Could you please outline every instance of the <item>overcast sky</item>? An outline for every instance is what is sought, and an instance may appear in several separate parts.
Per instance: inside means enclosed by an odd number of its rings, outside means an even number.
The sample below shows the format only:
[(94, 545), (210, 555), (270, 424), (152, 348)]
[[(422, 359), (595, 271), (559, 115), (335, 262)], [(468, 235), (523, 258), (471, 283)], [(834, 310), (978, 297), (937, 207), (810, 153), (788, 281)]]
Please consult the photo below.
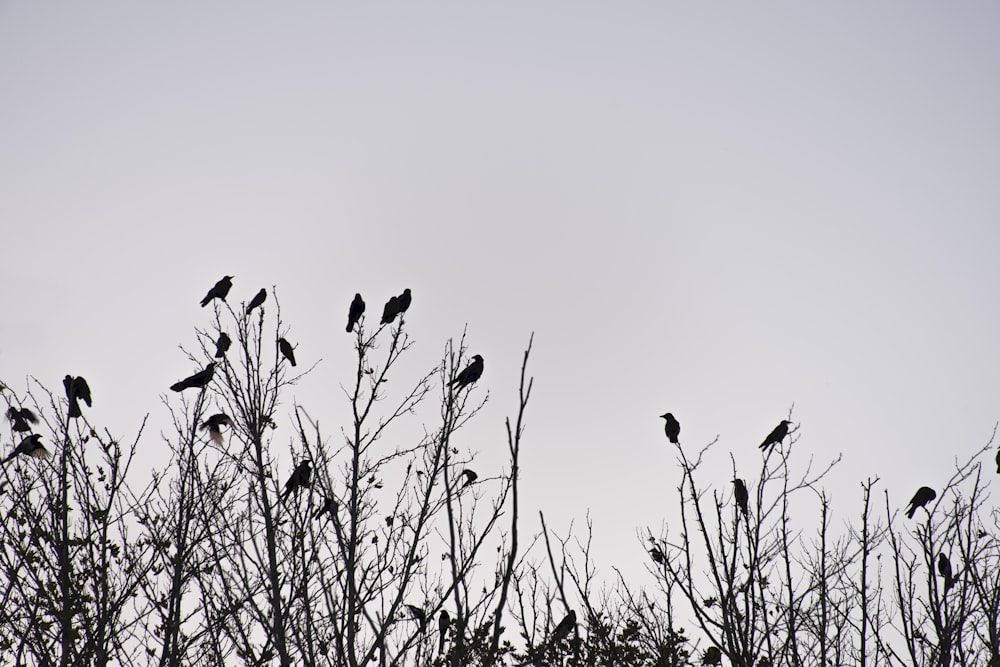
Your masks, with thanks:
[(349, 300), (360, 290), (372, 311), (407, 286), (414, 292), (408, 319), (416, 368), (430, 368), (467, 322), (470, 351), (485, 356), (489, 407), (461, 445), (482, 453), (484, 469), (505, 446), (502, 418), (512, 410), (521, 353), (533, 331), (535, 388), (524, 451), (524, 517), (532, 531), (542, 508), (558, 529), (592, 511), (599, 550), (625, 565), (643, 560), (635, 530), (673, 521), (678, 473), (658, 415), (671, 410), (682, 423), (682, 442), (694, 449), (720, 435), (719, 484), (729, 481), (728, 451), (751, 483), (760, 467), (759, 442), (793, 406), (802, 456), (845, 457), (829, 484), (842, 522), (857, 515), (861, 479), (876, 475), (899, 505), (921, 484), (941, 486), (952, 463), (986, 444), (1000, 415), (1000, 260), (1000, 5), (983, 2), (548, 3), (128, 2), (55, 3), (0, 0), (0, 377), (22, 390), (28, 373), (57, 389), (65, 372), (87, 376), (95, 397), (91, 418), (127, 438), (149, 411), (152, 426), (142, 454), (152, 465), (164, 461), (158, 432), (169, 423), (161, 399), (170, 384), (194, 370), (179, 349), (210, 321), (197, 302), (222, 274), (236, 275), (230, 301), (248, 300), (260, 287), (276, 285), (301, 364), (322, 363), (296, 390), (297, 399), (333, 430), (345, 411), (337, 382), (350, 380), (352, 338), (343, 332)]

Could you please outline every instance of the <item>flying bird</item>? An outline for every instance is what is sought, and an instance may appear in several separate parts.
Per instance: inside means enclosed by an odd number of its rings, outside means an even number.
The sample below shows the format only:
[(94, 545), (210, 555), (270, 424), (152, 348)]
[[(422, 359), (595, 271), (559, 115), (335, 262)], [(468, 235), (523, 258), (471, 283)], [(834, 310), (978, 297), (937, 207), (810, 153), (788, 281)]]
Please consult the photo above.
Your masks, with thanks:
[(460, 390), (466, 386), (475, 382), (481, 377), (484, 369), (483, 357), (477, 354), (472, 357), (472, 362), (456, 376), (457, 377), (448, 384), (451, 386), (458, 385), (457, 390)]
[(282, 500), (286, 499), (289, 494), (295, 492), (297, 496), (297, 490), (302, 487), (309, 487), (311, 479), (311, 461), (307, 459), (299, 463), (284, 486), (284, 491), (281, 496)]
[(40, 440), (42, 436), (38, 434), (26, 436), (1, 463), (5, 464), (20, 454), (24, 454), (30, 457), (44, 459), (50, 456), (49, 451), (41, 444)]
[(950, 561), (944, 552), (940, 552), (937, 565), (938, 572), (945, 580), (944, 592), (947, 593), (953, 585), (954, 581), (952, 567)]
[(227, 275), (218, 281), (208, 292), (201, 302), (201, 307), (204, 307), (214, 299), (218, 298), (224, 302), (232, 286), (232, 276)]
[(365, 303), (361, 297), (360, 293), (356, 293), (353, 300), (350, 305), (348, 322), (346, 330), (348, 332), (352, 332), (355, 326), (365, 311)]
[(413, 619), (419, 621), (420, 631), (422, 632), (426, 629), (426, 612), (421, 608), (414, 605), (406, 604), (406, 608), (410, 611)]
[(180, 392), (186, 389), (193, 388), (204, 388), (211, 380), (213, 376), (216, 363), (210, 362), (204, 369), (170, 386), (171, 391)]
[(233, 424), (231, 418), (224, 413), (218, 413), (213, 415), (203, 422), (201, 426), (202, 430), (208, 430), (211, 440), (218, 445), (223, 445), (222, 426), (231, 427)]
[(231, 339), (225, 332), (221, 332), (216, 342), (216, 349), (214, 357), (217, 359), (222, 358), (230, 348), (232, 343)]
[(464, 482), (462, 488), (464, 488), (474, 483), (478, 478), (477, 473), (470, 469), (464, 469), (461, 473), (462, 476), (464, 476)]
[(761, 449), (766, 449), (776, 444), (780, 444), (784, 439), (787, 436), (791, 422), (787, 420), (782, 420), (765, 439), (760, 446)]
[(293, 348), (291, 344), (285, 338), (279, 338), (277, 342), (280, 351), (283, 357), (288, 360), (291, 366), (295, 367), (296, 365)]
[(256, 308), (262, 305), (266, 301), (267, 294), (265, 289), (262, 287), (259, 291), (248, 304), (245, 310), (245, 314), (248, 315)]
[(399, 308), (399, 297), (393, 295), (385, 304), (380, 324), (384, 325), (392, 323), (400, 311)]
[(907, 517), (912, 519), (917, 509), (923, 507), (928, 503), (932, 501), (936, 498), (936, 493), (931, 487), (922, 486), (917, 491), (911, 500), (907, 512)]
[(22, 408), (19, 410), (11, 405), (6, 414), (12, 423), (12, 431), (21, 433), (30, 432), (32, 424), (38, 424), (38, 417), (29, 408)]
[(748, 517), (748, 498), (749, 500), (748, 490), (743, 480), (739, 478), (735, 478), (733, 481), (734, 485), (734, 494), (736, 502), (744, 516), (744, 517)]
[(444, 648), (447, 638), (447, 634), (451, 621), (450, 616), (446, 610), (442, 609), (440, 613), (438, 621), (439, 633), (439, 654), (444, 654)]
[(661, 416), (665, 421), (664, 430), (669, 441), (673, 444), (678, 444), (679, 440), (680, 424), (672, 414), (668, 412)]
[(89, 408), (92, 406), (91, 392), (89, 386), (83, 377), (74, 377), (68, 374), (62, 379), (69, 404), (69, 410), (68, 417), (75, 418), (82, 416), (79, 404), (79, 400), (83, 400)]
[(562, 619), (553, 631), (550, 642), (553, 646), (568, 637), (576, 625), (576, 614), (574, 610), (570, 610), (568, 614)]
[(412, 296), (410, 288), (406, 288), (397, 298), (397, 312), (401, 314), (405, 313), (411, 305), (412, 300)]

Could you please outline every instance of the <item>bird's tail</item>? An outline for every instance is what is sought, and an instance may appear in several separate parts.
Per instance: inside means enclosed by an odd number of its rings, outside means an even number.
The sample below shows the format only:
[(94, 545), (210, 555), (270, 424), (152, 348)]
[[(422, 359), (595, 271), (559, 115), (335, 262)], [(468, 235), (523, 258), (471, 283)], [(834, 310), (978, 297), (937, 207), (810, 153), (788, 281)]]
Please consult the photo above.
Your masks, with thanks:
[(79, 406), (78, 402), (74, 396), (69, 402), (69, 411), (68, 416), (71, 418), (77, 418), (83, 416)]
[(916, 504), (912, 504), (910, 508), (907, 512), (907, 517), (908, 519), (912, 519), (915, 513), (917, 508)]

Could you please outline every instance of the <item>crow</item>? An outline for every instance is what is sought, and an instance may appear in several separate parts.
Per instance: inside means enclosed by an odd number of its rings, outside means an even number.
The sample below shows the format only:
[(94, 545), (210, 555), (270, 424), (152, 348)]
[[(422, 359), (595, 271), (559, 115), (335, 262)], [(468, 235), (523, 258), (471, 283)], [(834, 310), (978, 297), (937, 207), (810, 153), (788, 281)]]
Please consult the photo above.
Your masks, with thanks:
[(281, 496), (281, 500), (285, 500), (287, 496), (294, 492), (297, 494), (297, 490), (302, 487), (309, 487), (311, 478), (311, 461), (307, 459), (299, 463), (284, 486), (284, 491)]
[(40, 440), (42, 436), (38, 434), (34, 434), (24, 438), (4, 460), (0, 463), (5, 464), (21, 453), (33, 458), (48, 458), (50, 455), (49, 451), (41, 444)]
[(170, 386), (171, 391), (180, 392), (189, 388), (204, 388), (211, 380), (213, 376), (216, 363), (210, 362), (204, 369)]
[(407, 287), (397, 298), (397, 312), (401, 314), (405, 313), (411, 305), (412, 299), (411, 290)]
[(733, 481), (734, 485), (734, 493), (735, 499), (744, 517), (748, 517), (748, 499), (749, 497), (747, 488), (743, 480), (739, 478), (735, 478)]
[(550, 645), (554, 645), (567, 638), (576, 626), (576, 614), (574, 610), (570, 610), (568, 614), (560, 621), (553, 631), (550, 641)]
[(69, 418), (76, 418), (82, 416), (79, 404), (79, 400), (83, 400), (89, 408), (93, 405), (89, 386), (83, 377), (74, 377), (68, 374), (62, 379), (69, 404)]
[(13, 431), (22, 433), (31, 431), (31, 424), (38, 424), (38, 417), (29, 408), (23, 408), (19, 410), (11, 406), (8, 410), (7, 415), (11, 422)]
[(317, 519), (327, 512), (334, 514), (338, 508), (338, 504), (334, 498), (330, 496), (327, 496), (324, 501), (321, 507), (314, 513), (313, 518)]
[(231, 346), (232, 342), (229, 336), (225, 332), (221, 332), (216, 342), (216, 349), (214, 357), (217, 359), (224, 357), (224, 356)]
[(232, 421), (229, 416), (224, 413), (218, 413), (213, 415), (203, 422), (201, 426), (202, 430), (208, 430), (211, 440), (218, 445), (223, 445), (222, 426), (232, 427)]
[(201, 302), (201, 307), (205, 307), (209, 303), (216, 298), (225, 301), (228, 294), (232, 286), (232, 276), (227, 275), (218, 281), (208, 292)]
[(477, 473), (470, 469), (464, 469), (460, 474), (465, 477), (462, 489), (474, 483), (478, 478)]
[(420, 631), (424, 632), (426, 628), (426, 612), (421, 608), (414, 605), (406, 604), (406, 608), (410, 611), (413, 619), (419, 622)]
[(266, 301), (267, 294), (265, 289), (262, 287), (259, 291), (248, 304), (245, 310), (245, 314), (248, 315), (256, 308), (262, 305)]
[(791, 422), (787, 420), (782, 420), (765, 439), (760, 446), (760, 449), (766, 449), (775, 444), (780, 444), (784, 439), (787, 436)]
[(451, 386), (458, 385), (457, 390), (460, 390), (466, 386), (475, 382), (481, 377), (484, 367), (483, 357), (477, 354), (472, 357), (472, 362), (456, 376), (457, 377), (448, 384)]
[(349, 317), (346, 332), (352, 332), (355, 326), (365, 311), (365, 303), (361, 297), (360, 293), (356, 293), (352, 302), (349, 308)]
[(439, 633), (439, 654), (443, 654), (445, 645), (447, 638), (447, 634), (451, 621), (450, 616), (446, 610), (442, 609), (440, 613), (438, 621)]
[(678, 444), (679, 440), (680, 424), (672, 414), (668, 412), (661, 416), (665, 421), (664, 429), (669, 441), (673, 444)]
[(283, 357), (288, 360), (291, 366), (295, 367), (296, 365), (293, 348), (287, 340), (283, 338), (279, 338), (277, 342), (280, 351)]
[(912, 519), (917, 509), (922, 507), (936, 498), (936, 492), (929, 487), (921, 486), (917, 491), (911, 500), (907, 512), (907, 517)]
[(384, 325), (392, 323), (400, 311), (399, 308), (399, 297), (393, 295), (385, 304), (380, 324)]
[(950, 561), (946, 555), (942, 551), (939, 555), (937, 566), (938, 572), (945, 580), (944, 592), (947, 593), (953, 585), (954, 581), (952, 567)]

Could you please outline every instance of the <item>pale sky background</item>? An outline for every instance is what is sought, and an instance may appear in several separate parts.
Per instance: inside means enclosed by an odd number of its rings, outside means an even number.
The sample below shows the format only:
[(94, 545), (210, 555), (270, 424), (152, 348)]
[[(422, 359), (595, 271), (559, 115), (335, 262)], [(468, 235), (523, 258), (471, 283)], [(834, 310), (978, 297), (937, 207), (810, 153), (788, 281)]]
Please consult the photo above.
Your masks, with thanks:
[(460, 445), (481, 452), (481, 475), (505, 448), (502, 418), (513, 410), (521, 352), (535, 331), (531, 370), (536, 380), (523, 456), (523, 514), (530, 533), (542, 508), (558, 530), (591, 511), (601, 568), (645, 562), (635, 530), (675, 520), (677, 470), (658, 415), (672, 410), (692, 451), (720, 434), (718, 481), (728, 491), (730, 449), (751, 483), (760, 465), (759, 442), (794, 404), (802, 452), (845, 459), (828, 482), (839, 522), (858, 513), (861, 479), (877, 475), (899, 506), (922, 484), (943, 485), (954, 462), (986, 443), (1000, 414), (1000, 318), (1000, 4), (987, 2), (641, 3), (36, 2), (0, 0), (0, 280), (0, 376), (21, 390), (29, 373), (56, 389), (65, 372), (87, 376), (96, 400), (89, 416), (126, 439), (151, 412), (143, 460), (162, 464), (166, 387), (195, 370), (179, 351), (210, 318), (197, 302), (222, 274), (236, 275), (230, 302), (246, 301), (262, 286), (276, 285), (301, 365), (323, 360), (296, 390), (297, 399), (332, 432), (345, 413), (338, 382), (350, 380), (352, 338), (343, 332), (350, 298), (359, 290), (377, 317), (388, 296), (412, 287), (413, 369), (431, 367), (468, 322), (470, 351), (485, 356), (490, 405)]

